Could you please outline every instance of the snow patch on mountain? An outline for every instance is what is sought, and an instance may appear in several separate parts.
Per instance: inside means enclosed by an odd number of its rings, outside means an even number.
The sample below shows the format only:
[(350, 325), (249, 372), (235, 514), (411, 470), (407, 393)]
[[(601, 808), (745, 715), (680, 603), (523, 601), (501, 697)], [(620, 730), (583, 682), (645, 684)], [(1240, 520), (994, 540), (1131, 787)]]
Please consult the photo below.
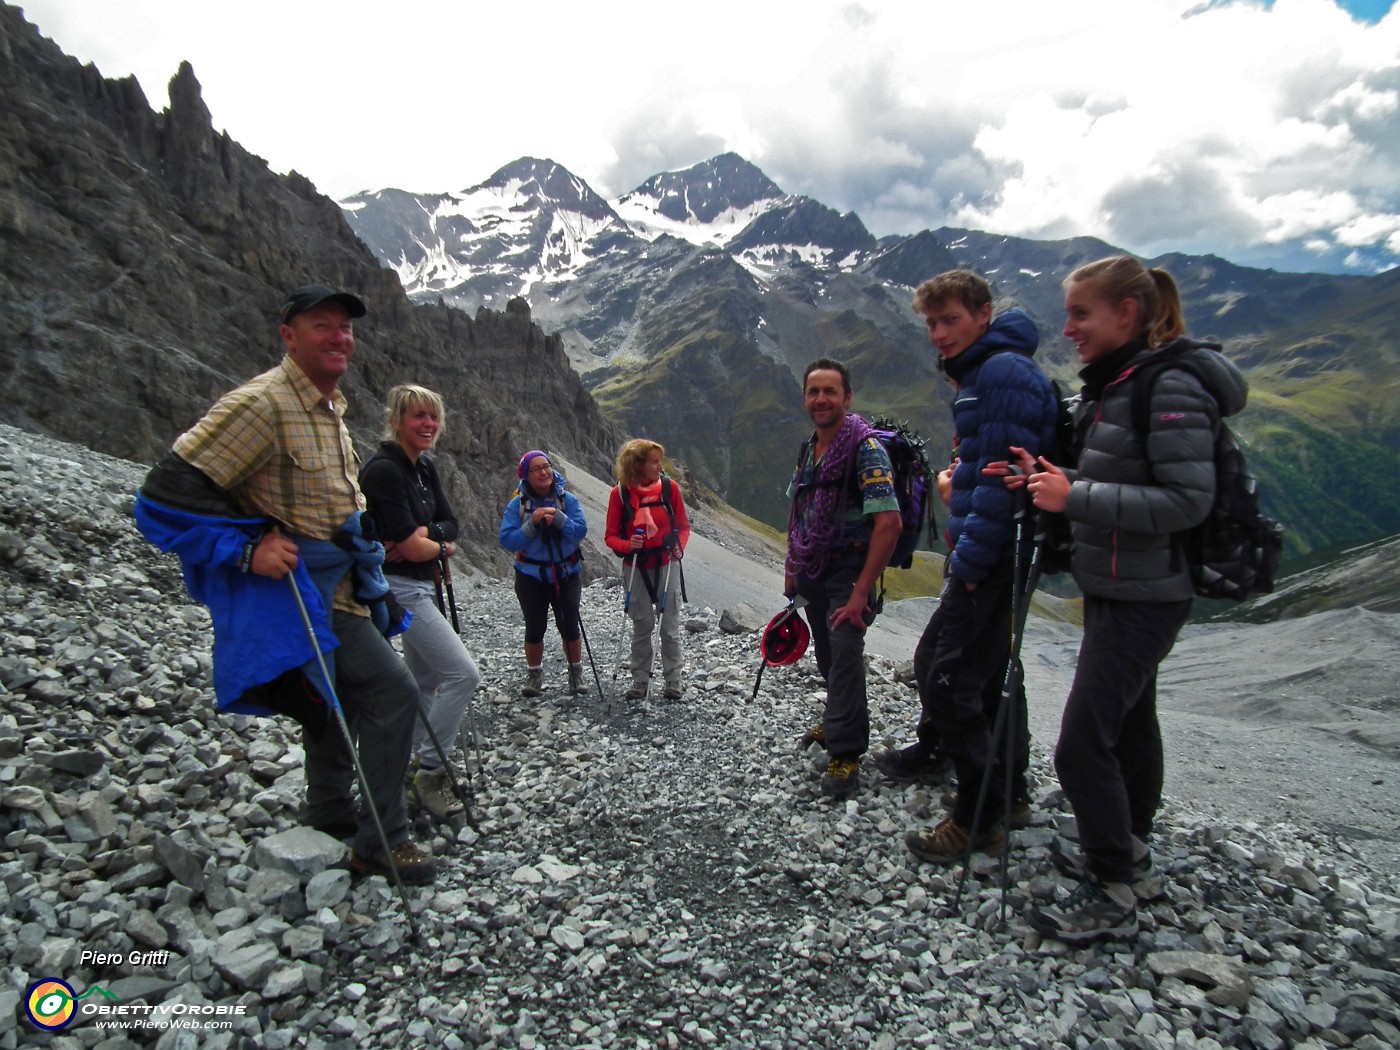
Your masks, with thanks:
[(661, 213), (658, 199), (636, 191), (611, 202), (613, 208), (634, 233), (650, 241), (664, 234), (668, 234), (700, 246), (712, 244), (722, 247), (735, 237), (755, 219), (781, 203), (781, 198), (758, 201), (744, 207), (727, 208), (709, 222), (702, 221), (687, 209), (687, 219), (677, 221)]

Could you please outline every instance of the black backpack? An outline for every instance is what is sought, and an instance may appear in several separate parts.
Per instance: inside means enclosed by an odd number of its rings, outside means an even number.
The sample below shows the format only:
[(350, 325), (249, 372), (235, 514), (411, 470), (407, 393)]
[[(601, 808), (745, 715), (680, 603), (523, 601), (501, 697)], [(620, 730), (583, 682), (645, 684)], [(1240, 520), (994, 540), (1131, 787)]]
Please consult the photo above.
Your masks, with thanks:
[[(1203, 597), (1241, 601), (1255, 594), (1272, 593), (1282, 552), (1284, 525), (1260, 513), (1257, 481), (1249, 469), (1237, 437), (1221, 419), (1214, 446), (1216, 497), (1205, 521), (1179, 535), (1191, 569), (1196, 594)], [(1156, 378), (1169, 368), (1188, 371), (1206, 385), (1205, 369), (1193, 358), (1197, 352), (1221, 352), (1220, 344), (1179, 337), (1134, 367), (1131, 388), (1133, 426), (1145, 444), (1150, 425), (1151, 391)]]
[[(933, 537), (932, 493), (936, 491), (935, 476), (928, 459), (925, 440), (906, 421), (898, 422), (883, 416), (869, 420), (872, 431), (869, 435), (884, 448), (891, 461), (894, 487), (901, 520), (901, 532), (885, 566), (906, 569), (912, 567), (914, 551), (918, 548), (926, 522), (929, 529), (930, 547)], [(852, 498), (859, 501), (860, 495), (856, 466), (857, 457), (853, 453), (846, 481)], [(801, 446), (794, 473), (802, 469), (813, 443), (810, 436)], [(813, 481), (812, 486), (833, 485), (835, 481)]]

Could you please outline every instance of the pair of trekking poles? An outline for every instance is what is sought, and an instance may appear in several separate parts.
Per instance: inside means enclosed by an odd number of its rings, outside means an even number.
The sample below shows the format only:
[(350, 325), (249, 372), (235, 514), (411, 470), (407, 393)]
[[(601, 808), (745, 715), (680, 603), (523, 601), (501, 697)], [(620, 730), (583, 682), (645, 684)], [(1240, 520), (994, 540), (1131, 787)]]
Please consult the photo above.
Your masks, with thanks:
[[(628, 626), (625, 620), (629, 616), (634, 584), (642, 549), (638, 549), (631, 554), (626, 581), (623, 610), (625, 619), (623, 631), (619, 636), (613, 681), (615, 687), (622, 665), (622, 650), (627, 638)], [(678, 543), (665, 548), (669, 553), (664, 576), (658, 576), (663, 585), (659, 595), (654, 598), (653, 603), (659, 631), (661, 618), (665, 612), (667, 600), (673, 582), (675, 569), (681, 562), (682, 554)], [(680, 573), (681, 601), (686, 602), (683, 567)], [(634, 531), (636, 536), (645, 536), (645, 527), (638, 525)], [(643, 567), (643, 579), (651, 598), (653, 589), (646, 578)], [(611, 713), (612, 696), (608, 702), (608, 713)]]
[[(577, 613), (577, 624), (581, 640), (588, 657), (596, 687), (600, 696), (604, 695), (592, 648), (587, 635), (583, 620), (580, 601)], [(556, 559), (550, 564), (557, 595), (559, 591), (561, 577), (560, 568), (567, 561), (560, 557), (560, 548), (555, 537), (551, 534), (546, 534), (545, 539), (548, 550)], [(582, 551), (578, 550), (578, 561), (582, 562)], [(580, 575), (582, 570), (580, 565)]]
[[(1012, 619), (1008, 662), (997, 711), (991, 728), (989, 762), (980, 782), (971, 828), (980, 828), (995, 767), (994, 757), (1000, 745), (1003, 772), (1001, 826), (1009, 834), (1012, 800), (1016, 720), (1011, 716), (1018, 703), (1025, 674), (1020, 657), (1031, 600), (1038, 582), (1046, 531), (1045, 515), (1032, 507), (1024, 483), (1014, 490), (1015, 545), (1013, 558)], [(999, 866), (1001, 894), (999, 920), (1004, 927), (1007, 917), (1009, 882), (1009, 841), (1001, 852)], [(953, 911), (959, 910), (972, 863), (975, 834), (971, 834), (953, 904)], [(1027, 531), (1033, 519), (1034, 527), (1028, 563), (1024, 565)], [(1012, 465), (1009, 472), (1014, 475), (1023, 474), (1019, 467)]]
[[(409, 924), (412, 939), (422, 945), (420, 932), (377, 806), (370, 791), (366, 775), (327, 663), (317, 641), (314, 627), (294, 572), (288, 573), (288, 579), (326, 690), (326, 696), (353, 762), (363, 801), (368, 807)], [(453, 793), (463, 805), (466, 823), (476, 831), (480, 830), (473, 812), (474, 798), (469, 779), (465, 791), (454, 773), (447, 753), (432, 726), (419, 695), (417, 703), (417, 714), (441, 760)], [(445, 617), (449, 614), (454, 631), (460, 638), (460, 626), (448, 562), (445, 557), (439, 559), (439, 572), (435, 577), (438, 607)], [(478, 772), (481, 768), (480, 750), (472, 705), (468, 702), (468, 731), (476, 748)], [(444, 585), (448, 602), (444, 606)]]

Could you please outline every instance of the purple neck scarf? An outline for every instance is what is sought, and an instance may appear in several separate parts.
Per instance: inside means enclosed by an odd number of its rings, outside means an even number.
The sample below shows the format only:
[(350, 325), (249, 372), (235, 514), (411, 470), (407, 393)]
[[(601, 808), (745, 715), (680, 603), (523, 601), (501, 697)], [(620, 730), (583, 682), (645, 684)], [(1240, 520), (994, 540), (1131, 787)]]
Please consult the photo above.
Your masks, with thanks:
[[(823, 455), (812, 482), (804, 485), (800, 483), (794, 494), (789, 514), (787, 571), (810, 578), (819, 578), (824, 571), (847, 511), (849, 485), (847, 481), (857, 447), (873, 430), (860, 415), (848, 413), (832, 444)], [(815, 442), (810, 453), (815, 456)]]

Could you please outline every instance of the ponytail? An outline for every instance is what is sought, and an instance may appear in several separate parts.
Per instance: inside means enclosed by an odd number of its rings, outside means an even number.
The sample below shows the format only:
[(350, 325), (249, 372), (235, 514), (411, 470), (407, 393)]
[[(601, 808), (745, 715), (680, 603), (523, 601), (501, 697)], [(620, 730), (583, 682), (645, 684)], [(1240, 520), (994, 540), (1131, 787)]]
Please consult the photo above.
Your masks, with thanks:
[(1178, 286), (1168, 272), (1158, 267), (1148, 271), (1157, 292), (1157, 308), (1147, 332), (1148, 345), (1156, 347), (1186, 335), (1187, 331)]
[(1178, 286), (1166, 270), (1155, 268), (1149, 271), (1138, 261), (1128, 256), (1116, 256), (1086, 264), (1074, 270), (1064, 283), (1066, 289), (1072, 284), (1084, 282), (1092, 284), (1103, 297), (1115, 304), (1131, 298), (1139, 304), (1137, 314), (1139, 329), (1135, 335), (1144, 339), (1152, 346), (1158, 346), (1185, 335), (1187, 331)]

